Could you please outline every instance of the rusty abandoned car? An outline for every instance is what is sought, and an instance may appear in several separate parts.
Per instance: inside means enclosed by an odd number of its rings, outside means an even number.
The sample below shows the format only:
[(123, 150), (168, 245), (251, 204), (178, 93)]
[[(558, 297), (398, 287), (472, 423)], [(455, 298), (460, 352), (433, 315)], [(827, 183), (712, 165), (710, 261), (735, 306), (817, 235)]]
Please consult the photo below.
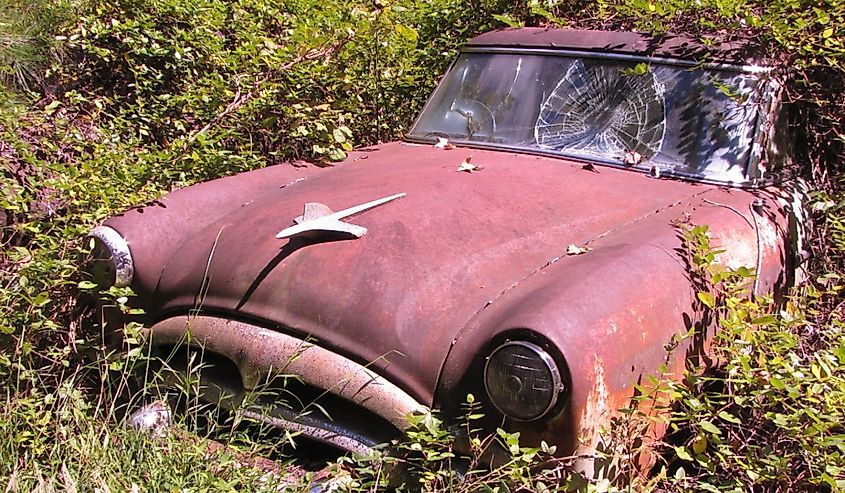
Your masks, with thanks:
[(777, 77), (741, 46), (703, 47), (679, 37), (649, 38), (639, 34), (526, 28), (489, 32), (470, 41), (440, 83), (404, 140), (360, 149), (335, 166), (274, 166), (189, 187), (110, 219), (90, 233), (100, 244), (98, 275), (117, 286), (130, 286), (137, 295), (130, 302), (143, 309), (151, 346), (165, 351), (189, 337), (213, 366), (202, 372), (208, 400), (234, 406), (276, 370), (300, 376), (285, 389), (298, 397), (282, 404), (264, 400), (245, 412), (346, 450), (362, 451), (401, 433), (407, 426), (405, 416), (424, 407), (439, 408), (446, 418), (457, 418), (468, 393), (477, 397), (493, 425), (520, 432), (525, 445), (545, 440), (563, 454), (590, 453), (613, 412), (629, 403), (636, 383), (664, 366), (679, 376), (694, 345), (688, 338), (669, 354), (666, 346), (700, 322), (695, 291), (681, 251), (678, 224), (708, 225), (712, 242), (726, 249), (718, 261), (730, 267), (748, 266), (758, 274), (749, 288), (756, 294), (774, 293), (792, 283), (800, 208), (787, 190), (793, 168), (790, 123)]

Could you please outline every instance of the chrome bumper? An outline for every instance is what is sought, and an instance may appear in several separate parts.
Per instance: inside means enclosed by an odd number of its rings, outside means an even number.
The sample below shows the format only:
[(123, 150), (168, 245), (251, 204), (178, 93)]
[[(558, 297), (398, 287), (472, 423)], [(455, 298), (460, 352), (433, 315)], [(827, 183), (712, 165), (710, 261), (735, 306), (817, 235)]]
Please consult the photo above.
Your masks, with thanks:
[[(238, 368), (243, 388), (234, 390), (208, 381), (209, 396), (225, 405), (224, 400), (231, 402), (239, 399), (222, 399), (223, 394), (236, 397), (245, 392), (256, 389), (276, 375), (294, 375), (303, 383), (341, 398), (382, 418), (399, 430), (408, 428), (407, 415), (424, 411), (425, 407), (397, 386), (386, 380), (367, 367), (326, 349), (304, 340), (248, 323), (207, 316), (179, 316), (164, 320), (145, 330), (145, 334), (153, 346), (187, 344), (226, 358)], [(344, 428), (326, 416), (313, 413), (302, 415), (287, 413), (278, 408), (269, 413), (244, 410), (244, 415), (272, 425), (296, 431), (317, 440), (349, 451), (364, 452), (372, 445), (359, 431)]]

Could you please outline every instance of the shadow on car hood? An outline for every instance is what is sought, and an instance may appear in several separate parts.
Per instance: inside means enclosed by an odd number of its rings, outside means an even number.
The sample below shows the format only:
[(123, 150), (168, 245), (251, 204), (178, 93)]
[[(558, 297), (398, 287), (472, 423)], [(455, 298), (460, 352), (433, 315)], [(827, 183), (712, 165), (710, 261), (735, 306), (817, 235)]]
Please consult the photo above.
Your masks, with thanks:
[[(342, 165), (305, 180), (258, 193), (243, 203), (219, 203), (215, 223), (196, 229), (186, 226), (184, 235), (174, 240), (156, 287), (149, 286), (158, 314), (183, 312), (197, 308), (228, 316), (260, 320), (304, 336), (309, 336), (359, 362), (376, 364), (424, 403), (431, 404), (439, 370), (456, 334), (471, 316), (499, 295), (556, 258), (565, 256), (569, 244), (580, 246), (638, 218), (664, 208), (709, 187), (680, 182), (653, 179), (639, 173), (607, 168), (586, 169), (579, 163), (536, 156), (468, 149), (439, 150), (431, 146), (391, 143), (371, 152), (356, 152)], [(336, 212), (400, 192), (408, 194), (343, 220), (368, 229), (362, 238), (347, 236), (277, 239), (276, 234), (302, 215), (306, 202), (322, 203)], [(467, 157), (480, 168), (472, 172), (456, 171)]]

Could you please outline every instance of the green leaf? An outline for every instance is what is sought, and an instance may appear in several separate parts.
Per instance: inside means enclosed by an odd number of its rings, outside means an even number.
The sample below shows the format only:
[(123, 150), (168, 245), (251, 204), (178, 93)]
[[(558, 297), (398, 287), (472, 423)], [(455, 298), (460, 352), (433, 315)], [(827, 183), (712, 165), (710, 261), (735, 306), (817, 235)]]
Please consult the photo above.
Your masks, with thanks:
[(845, 342), (842, 342), (835, 351), (835, 355), (840, 365), (845, 365)]
[(44, 111), (48, 114), (53, 114), (58, 107), (62, 104), (60, 100), (54, 100), (46, 106), (44, 107)]
[(705, 452), (708, 442), (707, 438), (703, 435), (700, 434), (693, 440), (692, 445), (693, 451), (697, 454), (701, 454)]
[(725, 421), (736, 424), (741, 424), (741, 420), (739, 419), (735, 416), (723, 410), (718, 413), (718, 417), (719, 417)]
[(523, 23), (515, 19), (507, 14), (494, 14), (492, 17), (496, 20), (510, 27), (515, 28), (522, 27)]
[(703, 430), (714, 435), (720, 435), (721, 433), (718, 427), (711, 422), (707, 420), (703, 420), (699, 422), (699, 427)]
[(395, 31), (403, 38), (407, 41), (411, 42), (416, 43), (419, 37), (418, 31), (417, 30), (403, 24), (395, 24)]
[(696, 487), (709, 492), (716, 493), (721, 493), (722, 490), (715, 486), (705, 482), (701, 482), (696, 484)]
[(638, 63), (632, 67), (626, 68), (621, 69), (621, 73), (625, 76), (641, 76), (647, 74), (649, 71), (649, 67), (647, 63)]
[(753, 324), (758, 325), (770, 325), (776, 323), (778, 319), (773, 315), (769, 314), (761, 317), (754, 318), (752, 321)]
[(347, 157), (347, 155), (342, 149), (333, 147), (330, 150), (328, 154), (329, 158), (334, 161), (341, 161)]
[(694, 460), (687, 450), (684, 446), (677, 446), (676, 445), (675, 450), (677, 457), (683, 460), (688, 461), (692, 461)]
[(715, 298), (712, 293), (705, 291), (699, 291), (697, 294), (697, 298), (706, 306), (711, 309), (715, 307)]
[(93, 282), (89, 281), (82, 281), (78, 283), (78, 288), (82, 290), (88, 290), (93, 289), (97, 287), (97, 284)]
[(37, 307), (43, 306), (50, 302), (50, 296), (48, 292), (42, 291), (32, 299), (32, 304)]

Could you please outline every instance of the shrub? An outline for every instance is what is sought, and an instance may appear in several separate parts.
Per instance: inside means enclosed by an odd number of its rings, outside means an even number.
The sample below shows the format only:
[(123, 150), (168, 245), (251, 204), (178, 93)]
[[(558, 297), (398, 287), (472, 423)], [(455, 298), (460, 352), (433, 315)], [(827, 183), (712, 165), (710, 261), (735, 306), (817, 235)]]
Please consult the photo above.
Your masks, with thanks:
[[(675, 402), (669, 422), (671, 433), (663, 444), (664, 456), (663, 472), (671, 477), (660, 483), (660, 488), (681, 491), (816, 491), (820, 489), (839, 490), (845, 487), (845, 431), (840, 417), (845, 401), (845, 356), (840, 321), (814, 320), (806, 315), (817, 309), (816, 301), (824, 296), (811, 284), (798, 306), (791, 300), (777, 311), (769, 299), (748, 297), (747, 286), (754, 274), (747, 269), (727, 270), (720, 268), (705, 255), (697, 255), (695, 266), (701, 277), (712, 283), (711, 288), (699, 295), (714, 315), (720, 326), (714, 345), (715, 366), (692, 369), (684, 383), (667, 382), (665, 389)], [(689, 229), (685, 237), (707, 251), (719, 253), (711, 248), (704, 228)]]
[[(0, 269), (0, 378), (4, 380), (3, 454), (21, 488), (52, 481), (67, 471), (73, 479), (93, 463), (114, 461), (115, 469), (103, 468), (103, 476), (141, 470), (122, 468), (133, 455), (154, 472), (164, 460), (160, 446), (101, 425), (115, 416), (95, 410), (104, 372), (85, 364), (102, 350), (96, 321), (85, 302), (96, 297), (77, 268), (88, 246), (80, 239), (93, 224), (131, 205), (153, 199), (173, 188), (248, 169), (300, 159), (332, 163), (352, 147), (400, 137), (461, 43), (491, 26), (564, 24), (580, 27), (675, 31), (700, 37), (706, 43), (743, 37), (760, 44), (793, 80), (789, 95), (806, 126), (803, 164), (819, 189), (817, 209), (825, 214), (814, 239), (816, 275), (804, 293), (773, 315), (767, 301), (745, 299), (720, 281), (722, 297), (711, 302), (725, 329), (719, 343), (723, 364), (705, 375), (691, 374), (686, 386), (667, 384), (676, 402), (661, 466), (642, 487), (710, 490), (843, 488), (842, 429), (835, 418), (843, 413), (841, 303), (844, 247), (841, 185), (830, 180), (845, 162), (843, 53), (845, 9), (841, 1), (760, 0), (622, 0), (522, 2), (432, 0), (355, 2), (293, 0), (282, 3), (259, 0), (70, 0), (0, 1), (0, 162), (3, 166)], [(414, 464), (424, 489), (554, 485), (542, 474), (531, 484), (533, 461), (514, 462), (503, 476), (474, 474), (470, 483), (450, 469), (451, 440), (435, 421), (426, 421), (405, 447), (421, 446), (406, 460)], [(378, 485), (370, 462), (355, 472), (362, 485)], [(608, 489), (614, 479), (641, 481), (630, 474), (583, 486)], [(122, 476), (103, 480), (111, 488), (132, 489)], [(228, 486), (258, 488), (257, 483), (232, 479)], [(172, 460), (195, 464), (200, 456), (187, 454)], [(513, 436), (499, 436), (525, 455)], [(122, 443), (125, 457), (104, 445)], [(187, 483), (169, 479), (158, 484), (179, 487)], [(755, 423), (752, 434), (739, 424)], [(182, 470), (191, 478), (203, 472)]]

